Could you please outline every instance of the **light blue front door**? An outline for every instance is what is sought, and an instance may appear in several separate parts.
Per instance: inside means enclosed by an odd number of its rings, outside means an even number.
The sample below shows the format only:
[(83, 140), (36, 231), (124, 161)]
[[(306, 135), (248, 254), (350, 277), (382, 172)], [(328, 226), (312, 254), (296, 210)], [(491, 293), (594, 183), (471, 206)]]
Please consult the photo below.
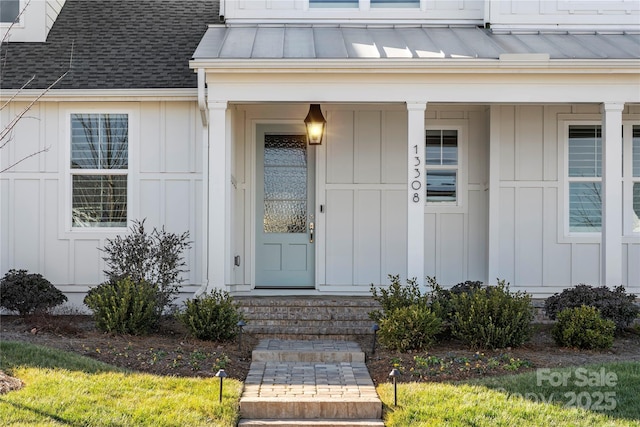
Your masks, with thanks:
[(257, 129), (256, 229), (256, 288), (315, 288), (315, 227), (313, 215), (315, 211), (314, 201), (315, 197), (314, 149), (307, 145), (304, 127), (291, 125), (259, 125)]

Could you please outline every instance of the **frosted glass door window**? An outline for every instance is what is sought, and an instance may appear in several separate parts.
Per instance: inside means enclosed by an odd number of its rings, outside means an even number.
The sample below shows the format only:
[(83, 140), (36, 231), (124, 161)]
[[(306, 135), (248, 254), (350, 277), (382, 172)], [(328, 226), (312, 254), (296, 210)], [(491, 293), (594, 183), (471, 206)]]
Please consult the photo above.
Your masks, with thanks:
[(307, 168), (306, 135), (272, 135), (266, 134), (265, 138), (264, 159), (264, 233), (306, 233), (307, 207)]

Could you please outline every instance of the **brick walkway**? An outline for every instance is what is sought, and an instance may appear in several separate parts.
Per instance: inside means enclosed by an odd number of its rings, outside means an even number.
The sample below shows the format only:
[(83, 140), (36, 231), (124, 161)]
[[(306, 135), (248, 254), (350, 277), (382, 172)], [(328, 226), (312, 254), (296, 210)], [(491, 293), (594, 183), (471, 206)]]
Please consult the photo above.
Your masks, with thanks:
[(364, 354), (356, 343), (344, 341), (320, 340), (270, 340), (262, 340), (253, 352), (253, 359), (240, 403), (242, 420), (239, 426), (264, 425), (269, 421), (283, 425), (285, 419), (291, 425), (307, 423), (311, 420), (318, 421), (312, 425), (324, 425), (321, 420), (326, 420), (326, 425), (341, 426), (353, 425), (383, 426), (381, 419), (382, 405), (364, 362)]

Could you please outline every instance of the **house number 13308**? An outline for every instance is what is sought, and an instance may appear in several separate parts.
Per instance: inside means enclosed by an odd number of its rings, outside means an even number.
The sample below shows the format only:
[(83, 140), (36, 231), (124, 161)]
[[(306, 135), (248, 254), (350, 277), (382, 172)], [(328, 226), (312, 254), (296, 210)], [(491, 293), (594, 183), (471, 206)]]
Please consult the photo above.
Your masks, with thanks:
[(420, 180), (421, 174), (421, 160), (418, 155), (418, 145), (413, 146), (415, 156), (410, 160), (409, 169), (413, 171), (413, 179), (410, 183), (411, 188), (414, 192), (412, 196), (412, 201), (415, 203), (419, 203), (421, 199), (420, 194), (420, 190), (422, 185)]

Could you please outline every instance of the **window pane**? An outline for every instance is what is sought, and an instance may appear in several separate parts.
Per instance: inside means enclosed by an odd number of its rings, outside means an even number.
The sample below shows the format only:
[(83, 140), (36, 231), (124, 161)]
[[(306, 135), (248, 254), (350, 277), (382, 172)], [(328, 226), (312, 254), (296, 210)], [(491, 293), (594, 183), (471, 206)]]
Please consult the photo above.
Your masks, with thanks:
[(74, 175), (72, 182), (72, 227), (126, 227), (127, 221), (127, 175)]
[(569, 186), (569, 194), (570, 232), (599, 232), (601, 229), (602, 211), (601, 206), (601, 182), (578, 183), (572, 182)]
[(640, 177), (640, 126), (633, 126), (632, 154), (632, 175), (635, 177)]
[(457, 165), (458, 152), (457, 131), (455, 130), (426, 130), (426, 165)]
[(128, 116), (124, 114), (72, 114), (71, 119), (71, 169), (126, 169), (128, 165)]
[(456, 170), (438, 170), (436, 171), (427, 171), (426, 180), (427, 191), (426, 202), (456, 202)]
[(359, 8), (359, 0), (309, 0), (310, 7), (315, 8)]
[(601, 145), (601, 125), (591, 125), (587, 126), (569, 126), (569, 177), (601, 177), (601, 156), (602, 152)]
[(306, 233), (307, 206), (307, 152), (306, 135), (281, 135), (267, 134), (265, 136), (264, 159), (264, 233)]
[(419, 8), (420, 4), (420, 0), (370, 0), (371, 7), (375, 7), (400, 8)]
[(20, 0), (0, 0), (0, 22), (5, 23), (13, 23), (19, 15), (20, 9)]

